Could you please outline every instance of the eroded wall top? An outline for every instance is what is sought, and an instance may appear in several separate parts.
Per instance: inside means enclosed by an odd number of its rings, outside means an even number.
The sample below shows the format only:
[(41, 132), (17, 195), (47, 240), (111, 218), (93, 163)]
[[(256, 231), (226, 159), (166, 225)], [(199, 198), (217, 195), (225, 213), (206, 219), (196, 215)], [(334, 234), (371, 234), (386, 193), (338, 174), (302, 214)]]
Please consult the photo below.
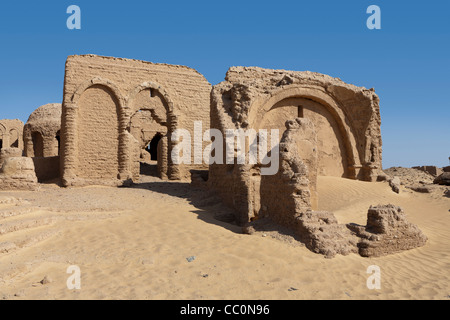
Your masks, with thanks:
[[(334, 149), (340, 149), (344, 154), (344, 171), (349, 172), (346, 176), (368, 180), (375, 179), (378, 171), (382, 168), (381, 163), (382, 159), (381, 120), (379, 108), (379, 99), (374, 90), (345, 83), (340, 79), (319, 73), (264, 69), (257, 67), (232, 67), (228, 71), (224, 82), (214, 86), (211, 97), (212, 105), (212, 126), (222, 129), (237, 128), (251, 128), (256, 130), (265, 128), (276, 127), (275, 121), (281, 129), (286, 121), (303, 115), (303, 106), (306, 113), (305, 117), (317, 118), (316, 126), (319, 130), (319, 143), (335, 139), (327, 153), (332, 154)], [(319, 122), (329, 122), (328, 134), (321, 134)], [(299, 110), (292, 108), (286, 108), (294, 105)]]

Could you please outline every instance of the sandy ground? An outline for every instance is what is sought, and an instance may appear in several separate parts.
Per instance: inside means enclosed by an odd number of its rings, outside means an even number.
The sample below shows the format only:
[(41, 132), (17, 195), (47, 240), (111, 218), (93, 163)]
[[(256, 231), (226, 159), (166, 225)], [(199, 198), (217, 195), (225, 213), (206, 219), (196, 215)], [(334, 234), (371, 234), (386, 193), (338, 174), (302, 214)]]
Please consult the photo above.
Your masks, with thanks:
[[(310, 251), (290, 237), (280, 237), (277, 231), (257, 232), (252, 235), (243, 235), (240, 227), (213, 219), (219, 213), (226, 214), (228, 209), (208, 198), (203, 191), (193, 190), (187, 183), (165, 182), (147, 176), (145, 181), (133, 188), (94, 187), (63, 189), (51, 184), (43, 185), (38, 192), (0, 192), (0, 299), (270, 299), (450, 299), (450, 198), (442, 194), (419, 194), (403, 188), (400, 194), (393, 193), (386, 182), (370, 183), (330, 177), (319, 179), (320, 209), (333, 211), (341, 223), (352, 222), (365, 225), (368, 206), (391, 203), (403, 207), (409, 221), (418, 225), (428, 238), (427, 246), (394, 255), (378, 258), (364, 258), (354, 254), (327, 259)], [(81, 273), (81, 290), (69, 290), (66, 283), (69, 276), (66, 269), (72, 265), (79, 266)], [(369, 276), (366, 268), (375, 264), (381, 268), (381, 289), (368, 289), (366, 282)], [(49, 279), (48, 283), (39, 283), (45, 278)], [(189, 263), (188, 257), (196, 257)]]

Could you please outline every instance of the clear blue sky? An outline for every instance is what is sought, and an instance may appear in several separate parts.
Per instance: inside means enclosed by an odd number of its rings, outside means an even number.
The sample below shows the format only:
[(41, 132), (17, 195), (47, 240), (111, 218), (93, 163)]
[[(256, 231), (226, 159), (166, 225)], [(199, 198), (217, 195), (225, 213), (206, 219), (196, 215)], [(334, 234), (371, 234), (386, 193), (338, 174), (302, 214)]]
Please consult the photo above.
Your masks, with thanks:
[[(450, 0), (411, 1), (387, 0), (304, 1), (300, 0), (256, 1), (240, 0), (210, 1), (136, 1), (81, 1), (18, 1), (0, 2), (0, 118), (19, 118), (25, 122), (31, 112), (41, 105), (62, 101), (65, 60), (68, 55), (88, 53), (138, 59), (155, 62), (186, 65), (198, 70), (213, 84), (221, 83), (229, 66), (255, 66), (325, 73), (356, 85), (375, 89), (381, 99), (381, 105), (384, 167), (424, 165), (448, 166), (450, 153), (450, 8)], [(370, 30), (366, 27), (367, 7), (374, 4), (381, 8), (382, 30)], [(81, 30), (67, 30), (67, 7), (74, 4), (81, 8)]]

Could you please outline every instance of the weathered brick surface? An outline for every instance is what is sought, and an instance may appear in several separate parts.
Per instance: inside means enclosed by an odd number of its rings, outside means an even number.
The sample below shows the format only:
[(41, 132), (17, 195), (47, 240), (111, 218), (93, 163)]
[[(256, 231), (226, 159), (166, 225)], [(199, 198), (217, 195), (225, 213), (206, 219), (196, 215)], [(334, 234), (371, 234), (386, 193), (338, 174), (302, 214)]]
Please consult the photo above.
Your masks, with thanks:
[(87, 55), (68, 57), (66, 64), (62, 124), (62, 149), (61, 166), (64, 185), (99, 183), (117, 183), (129, 179), (137, 180), (139, 166), (135, 163), (140, 161), (139, 152), (136, 148), (142, 148), (140, 139), (132, 128), (136, 129), (132, 122), (133, 117), (140, 110), (150, 111), (155, 122), (167, 128), (167, 155), (163, 155), (160, 159), (166, 159), (167, 164), (160, 163), (160, 168), (167, 168), (167, 174), (159, 173), (171, 179), (189, 179), (190, 168), (206, 167), (202, 165), (188, 164), (174, 165), (170, 155), (174, 145), (170, 135), (177, 129), (187, 129), (193, 137), (194, 121), (202, 121), (205, 129), (209, 128), (209, 101), (211, 86), (201, 74), (188, 67), (153, 63), (135, 60)]
[(59, 155), (59, 144), (58, 140), (60, 136), (61, 122), (61, 104), (57, 103), (44, 105), (38, 108), (32, 113), (24, 127), (24, 141), (25, 155), (28, 157), (55, 157)]
[[(375, 182), (382, 169), (382, 144), (380, 127), (381, 123), (378, 97), (373, 90), (345, 83), (339, 79), (318, 73), (263, 69), (255, 67), (233, 67), (228, 70), (225, 81), (214, 86), (211, 93), (211, 127), (219, 130), (224, 133), (227, 129), (264, 130), (278, 129), (281, 137), (285, 129), (285, 123), (298, 117), (308, 119), (312, 122), (317, 136), (314, 150), (317, 154), (316, 164), (313, 169), (308, 162), (309, 170), (320, 176), (334, 176)], [(262, 181), (258, 176), (261, 165), (244, 164), (246, 165), (214, 164), (210, 166), (209, 185), (228, 205), (236, 209), (239, 220), (245, 222), (254, 218), (262, 208), (259, 194)], [(266, 197), (272, 196), (275, 203), (278, 192), (269, 192)], [(309, 189), (313, 191), (316, 188), (311, 178)], [(306, 137), (300, 138), (296, 141), (299, 145)], [(304, 154), (300, 154), (300, 160), (307, 160)], [(313, 207), (317, 207), (317, 202), (313, 196)], [(310, 147), (302, 146), (303, 151)]]
[(23, 122), (17, 119), (12, 120), (8, 119), (0, 120), (0, 137), (1, 149), (6, 148), (18, 148), (23, 150), (23, 129), (24, 125)]

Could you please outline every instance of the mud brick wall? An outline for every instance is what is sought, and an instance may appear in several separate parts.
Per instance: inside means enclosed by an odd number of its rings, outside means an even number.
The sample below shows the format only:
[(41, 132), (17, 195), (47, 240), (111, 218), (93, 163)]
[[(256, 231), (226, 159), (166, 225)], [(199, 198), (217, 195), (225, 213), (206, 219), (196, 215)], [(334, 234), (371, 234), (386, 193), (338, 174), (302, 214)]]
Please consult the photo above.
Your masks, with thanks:
[(171, 179), (181, 180), (190, 179), (189, 169), (208, 167), (204, 165), (186, 164), (175, 165), (170, 157), (174, 144), (170, 138), (175, 129), (187, 129), (191, 134), (193, 143), (194, 121), (202, 121), (204, 129), (209, 129), (209, 101), (211, 86), (201, 74), (188, 67), (147, 62), (127, 59), (87, 55), (69, 57), (66, 63), (62, 123), (62, 143), (61, 168), (64, 185), (91, 184), (96, 183), (117, 184), (130, 179), (136, 181), (140, 175), (138, 171), (139, 153), (134, 148), (140, 148), (141, 142), (131, 132), (133, 115), (144, 110), (151, 112), (155, 122), (167, 128), (167, 154), (160, 157), (169, 163), (160, 165), (160, 169), (167, 167), (167, 173), (159, 173)]

